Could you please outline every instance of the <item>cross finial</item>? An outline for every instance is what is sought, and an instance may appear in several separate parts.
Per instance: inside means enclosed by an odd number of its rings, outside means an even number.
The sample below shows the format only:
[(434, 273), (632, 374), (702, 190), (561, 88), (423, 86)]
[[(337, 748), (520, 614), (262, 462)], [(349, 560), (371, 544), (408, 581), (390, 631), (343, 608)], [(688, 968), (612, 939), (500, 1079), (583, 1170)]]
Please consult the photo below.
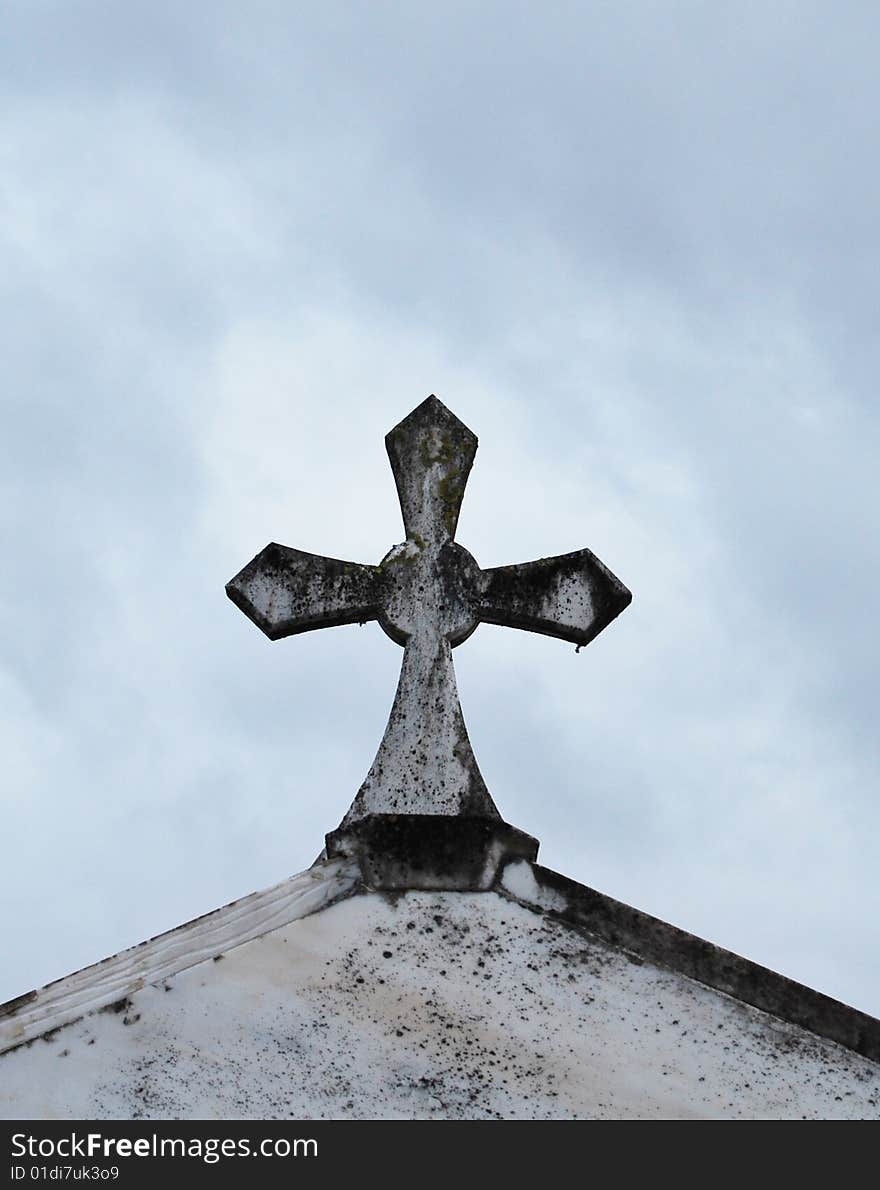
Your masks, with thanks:
[(432, 394), (386, 435), (385, 442), (397, 488), (407, 540), (440, 542), (454, 538), (465, 487), (478, 445), (476, 436)]
[[(589, 550), (517, 565), (481, 570), (471, 555), (454, 540), (464, 490), (477, 448), (477, 437), (432, 394), (388, 434), (385, 441), (400, 500), (406, 538), (374, 566), (349, 563), (270, 544), (226, 586), (228, 595), (272, 640), (316, 628), (377, 619), (388, 635), (405, 649), (400, 678), (386, 731), (375, 759), (339, 829), (328, 836), (328, 854), (358, 851), (374, 883), (390, 887), (486, 887), (503, 853), (535, 857), (537, 842), (503, 823), (478, 768), (460, 709), (451, 653), (482, 621), (517, 627), (585, 645), (628, 605), (632, 595)], [(463, 844), (477, 854), (470, 866), (444, 852)]]

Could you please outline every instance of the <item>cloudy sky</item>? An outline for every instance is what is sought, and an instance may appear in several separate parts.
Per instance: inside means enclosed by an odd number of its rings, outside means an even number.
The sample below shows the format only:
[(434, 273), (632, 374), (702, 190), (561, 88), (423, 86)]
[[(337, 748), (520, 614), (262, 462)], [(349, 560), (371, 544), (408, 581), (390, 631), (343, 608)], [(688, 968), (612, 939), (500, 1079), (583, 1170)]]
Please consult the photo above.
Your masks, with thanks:
[(878, 490), (878, 6), (863, 2), (396, 3), (13, 0), (4, 6), (0, 44), (0, 212), (3, 362), (0, 681), (3, 833), (1, 997), (13, 996), (307, 867), (347, 808), (374, 756), (393, 697), (402, 652), (372, 623), (270, 643), (224, 596), (224, 583), (268, 541), (372, 563), (403, 535), (382, 436), (432, 391), (481, 438), (457, 536), (484, 567), (591, 547), (634, 592), (633, 605), (588, 648), (485, 625), (455, 655), (464, 712), (482, 772), (504, 817), (542, 840), (542, 863), (867, 1011), (880, 1014), (880, 798), (878, 792), (880, 509)]

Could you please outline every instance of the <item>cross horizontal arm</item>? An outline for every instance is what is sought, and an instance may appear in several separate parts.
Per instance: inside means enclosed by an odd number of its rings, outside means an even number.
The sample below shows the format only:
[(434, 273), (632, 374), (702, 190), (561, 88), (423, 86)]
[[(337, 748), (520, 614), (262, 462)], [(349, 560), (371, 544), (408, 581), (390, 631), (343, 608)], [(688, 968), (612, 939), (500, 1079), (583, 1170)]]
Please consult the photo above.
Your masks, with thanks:
[(632, 598), (631, 593), (589, 549), (583, 549), (569, 554), (518, 564), (483, 570), (480, 577), (481, 593), (477, 612), (481, 621), (522, 629), (560, 638), (581, 645), (587, 644), (627, 607)]
[(234, 577), (224, 588), (230, 599), (272, 640), (316, 629), (371, 620), (378, 616), (380, 573), (378, 568), (324, 557), (271, 543)]

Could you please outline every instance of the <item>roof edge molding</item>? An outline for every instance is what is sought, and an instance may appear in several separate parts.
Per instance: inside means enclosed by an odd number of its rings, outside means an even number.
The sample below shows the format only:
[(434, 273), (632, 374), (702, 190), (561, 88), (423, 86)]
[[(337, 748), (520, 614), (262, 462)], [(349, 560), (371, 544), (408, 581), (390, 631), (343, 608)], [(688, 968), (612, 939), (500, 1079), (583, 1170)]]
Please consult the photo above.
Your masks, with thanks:
[(187, 923), (0, 1006), (0, 1054), (71, 1023), (88, 1014), (119, 1002), (146, 985), (154, 984), (296, 920), (313, 914), (353, 893), (360, 883), (360, 869), (354, 860), (337, 860), (309, 869), (270, 888), (249, 895)]
[(796, 1026), (833, 1041), (873, 1061), (880, 1062), (880, 1020), (751, 961), (539, 865), (521, 859), (507, 864), (499, 877), (497, 891), (527, 907), (548, 913), (631, 954), (638, 961), (646, 961), (677, 973)]

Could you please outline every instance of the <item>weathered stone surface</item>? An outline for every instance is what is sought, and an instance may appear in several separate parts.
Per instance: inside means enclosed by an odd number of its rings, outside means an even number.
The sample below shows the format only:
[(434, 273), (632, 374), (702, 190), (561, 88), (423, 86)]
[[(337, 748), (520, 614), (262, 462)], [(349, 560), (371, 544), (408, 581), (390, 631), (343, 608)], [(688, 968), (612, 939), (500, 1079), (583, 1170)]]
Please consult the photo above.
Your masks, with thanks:
[(408, 541), (439, 545), (454, 538), (465, 488), (478, 446), (477, 437), (432, 394), (386, 435), (385, 443), (396, 484)]
[(629, 592), (590, 550), (584, 549), (565, 555), (542, 559), (533, 562), (490, 569), (481, 572), (478, 614), (481, 621), (522, 629), (563, 639), (581, 646), (587, 644), (615, 618), (631, 599)]
[[(511, 836), (500, 830), (501, 819), (481, 775), (462, 716), (451, 653), (484, 621), (541, 633), (585, 645), (630, 603), (631, 594), (588, 549), (518, 565), (481, 570), (471, 554), (454, 540), (465, 487), (477, 448), (477, 437), (432, 395), (387, 435), (386, 445), (400, 500), (407, 540), (393, 547), (376, 567), (315, 556), (274, 544), (267, 547), (226, 586), (229, 597), (272, 639), (323, 627), (374, 619), (404, 651), (400, 679), (386, 730), (375, 759), (339, 829), (327, 838), (331, 854), (359, 854), (372, 871), (377, 857), (360, 852), (365, 836), (350, 829), (370, 816), (461, 817), (496, 825), (496, 853)], [(414, 887), (423, 887), (424, 873), (413, 871)], [(524, 855), (521, 846), (509, 854)]]
[(316, 629), (366, 621), (377, 618), (380, 604), (379, 597), (380, 574), (378, 568), (345, 562), (308, 553), (270, 542), (226, 587), (228, 596), (272, 640)]

